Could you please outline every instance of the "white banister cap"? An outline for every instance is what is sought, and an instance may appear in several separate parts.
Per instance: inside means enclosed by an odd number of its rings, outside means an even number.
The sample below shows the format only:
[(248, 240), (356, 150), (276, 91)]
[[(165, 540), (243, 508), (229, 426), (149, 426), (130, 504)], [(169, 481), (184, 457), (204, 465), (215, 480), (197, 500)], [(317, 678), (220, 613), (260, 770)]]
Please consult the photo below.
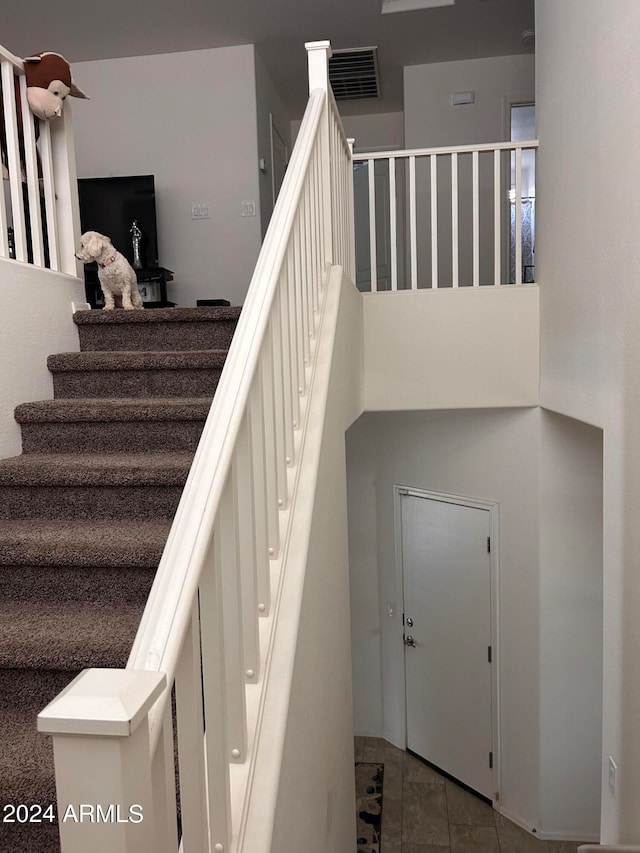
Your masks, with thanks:
[(320, 40), (318, 41), (306, 42), (305, 47), (307, 51), (318, 50), (325, 50), (328, 54), (328, 58), (332, 57), (331, 56), (331, 44), (329, 40)]
[(134, 732), (149, 710), (165, 689), (166, 677), (164, 673), (129, 669), (87, 669), (82, 672), (38, 714), (37, 727), (39, 731), (47, 734), (119, 737), (128, 737)]

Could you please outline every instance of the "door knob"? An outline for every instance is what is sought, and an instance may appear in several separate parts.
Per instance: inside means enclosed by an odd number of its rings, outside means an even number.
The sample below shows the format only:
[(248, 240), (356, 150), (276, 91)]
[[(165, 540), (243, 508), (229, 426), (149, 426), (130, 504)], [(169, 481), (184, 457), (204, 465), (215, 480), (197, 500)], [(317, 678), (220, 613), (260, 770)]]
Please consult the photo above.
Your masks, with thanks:
[(407, 646), (412, 647), (416, 647), (416, 644), (414, 639), (411, 635), (407, 635), (404, 640), (404, 644)]
[(414, 623), (412, 618), (408, 617), (406, 619), (406, 625), (409, 627), (413, 627)]

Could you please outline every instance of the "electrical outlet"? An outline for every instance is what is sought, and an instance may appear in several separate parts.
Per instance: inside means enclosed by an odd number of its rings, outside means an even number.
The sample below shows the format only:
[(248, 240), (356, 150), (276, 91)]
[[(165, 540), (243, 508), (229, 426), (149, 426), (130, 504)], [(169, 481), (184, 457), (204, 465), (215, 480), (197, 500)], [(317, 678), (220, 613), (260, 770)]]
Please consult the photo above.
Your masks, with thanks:
[(613, 758), (609, 755), (608, 762), (608, 782), (609, 788), (614, 795), (616, 791), (617, 771), (617, 766)]
[(256, 205), (255, 201), (242, 201), (241, 212), (242, 217), (251, 217), (256, 216)]
[(191, 219), (209, 219), (210, 217), (209, 205), (205, 203), (198, 203), (192, 205), (191, 210)]

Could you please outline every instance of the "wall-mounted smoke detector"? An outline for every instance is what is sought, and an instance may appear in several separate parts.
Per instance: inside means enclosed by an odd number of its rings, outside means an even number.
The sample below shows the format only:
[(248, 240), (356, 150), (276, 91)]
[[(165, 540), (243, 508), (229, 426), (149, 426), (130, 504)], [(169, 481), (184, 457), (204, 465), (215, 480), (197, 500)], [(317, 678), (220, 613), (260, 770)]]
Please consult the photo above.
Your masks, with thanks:
[(329, 63), (329, 78), (336, 101), (379, 98), (381, 94), (377, 57), (377, 47), (333, 50)]
[(532, 29), (526, 29), (521, 32), (521, 37), (523, 44), (528, 45), (532, 45), (535, 41), (535, 31)]
[(456, 0), (382, 0), (381, 14), (386, 14), (420, 10), (454, 5)]

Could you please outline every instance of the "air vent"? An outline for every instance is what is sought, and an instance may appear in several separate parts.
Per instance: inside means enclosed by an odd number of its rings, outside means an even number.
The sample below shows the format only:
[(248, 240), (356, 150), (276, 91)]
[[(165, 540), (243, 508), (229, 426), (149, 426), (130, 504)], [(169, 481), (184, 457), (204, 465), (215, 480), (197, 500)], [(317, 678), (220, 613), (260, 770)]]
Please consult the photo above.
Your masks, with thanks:
[(329, 76), (336, 101), (379, 98), (381, 93), (379, 79), (376, 47), (354, 49), (334, 50), (329, 63)]

